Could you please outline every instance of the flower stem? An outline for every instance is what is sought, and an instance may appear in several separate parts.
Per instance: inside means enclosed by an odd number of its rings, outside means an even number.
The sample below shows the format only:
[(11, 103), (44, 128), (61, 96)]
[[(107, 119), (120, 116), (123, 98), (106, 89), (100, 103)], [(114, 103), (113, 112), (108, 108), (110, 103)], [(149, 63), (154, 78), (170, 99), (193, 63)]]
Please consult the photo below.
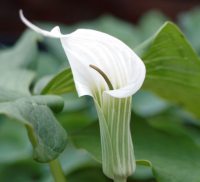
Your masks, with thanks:
[(127, 181), (126, 177), (122, 178), (116, 177), (115, 179), (114, 177), (114, 182), (126, 182)]
[(57, 160), (59, 159), (56, 159), (54, 160), (50, 162), (49, 161), (49, 166), (55, 182), (66, 182), (65, 176), (63, 172), (59, 161)]

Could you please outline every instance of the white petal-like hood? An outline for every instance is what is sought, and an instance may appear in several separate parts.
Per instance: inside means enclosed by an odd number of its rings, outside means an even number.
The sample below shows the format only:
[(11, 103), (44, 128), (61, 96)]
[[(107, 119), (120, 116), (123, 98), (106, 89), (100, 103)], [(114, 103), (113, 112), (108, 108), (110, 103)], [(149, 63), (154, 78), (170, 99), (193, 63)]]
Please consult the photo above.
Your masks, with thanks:
[[(72, 33), (65, 35), (61, 34), (59, 27), (55, 27), (50, 32), (41, 29), (37, 27), (27, 20), (20, 10), (20, 16), (23, 22), (29, 27), (35, 31), (49, 37), (60, 38), (62, 45), (67, 56), (72, 70), (77, 91), (79, 96), (88, 95), (93, 96), (96, 92), (100, 93), (105, 92), (110, 95), (114, 97), (120, 98), (124, 98), (132, 95), (140, 89), (144, 80), (146, 71), (143, 63), (141, 59), (127, 46), (122, 42), (116, 38), (104, 33), (98, 31), (87, 29), (79, 29)], [(109, 90), (107, 84), (101, 75), (96, 71), (88, 65), (94, 65), (104, 72), (112, 83), (114, 90)]]

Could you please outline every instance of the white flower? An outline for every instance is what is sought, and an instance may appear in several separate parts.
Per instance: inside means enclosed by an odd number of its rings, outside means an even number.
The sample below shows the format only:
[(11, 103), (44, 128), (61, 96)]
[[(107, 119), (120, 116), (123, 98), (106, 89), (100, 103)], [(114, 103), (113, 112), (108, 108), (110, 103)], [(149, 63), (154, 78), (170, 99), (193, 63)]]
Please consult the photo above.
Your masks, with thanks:
[(77, 91), (79, 96), (88, 95), (93, 97), (99, 118), (102, 150), (102, 158), (103, 170), (106, 175), (114, 180), (125, 179), (135, 171), (135, 161), (133, 147), (130, 130), (131, 102), (132, 98), (131, 96), (139, 90), (143, 83), (146, 71), (142, 61), (131, 49), (118, 39), (107, 34), (98, 31), (87, 29), (79, 29), (69, 34), (63, 35), (58, 27), (53, 28), (50, 32), (41, 29), (30, 23), (23, 15), (21, 10), (20, 12), (20, 16), (23, 22), (29, 27), (35, 31), (45, 36), (56, 38), (59, 38), (70, 63)]

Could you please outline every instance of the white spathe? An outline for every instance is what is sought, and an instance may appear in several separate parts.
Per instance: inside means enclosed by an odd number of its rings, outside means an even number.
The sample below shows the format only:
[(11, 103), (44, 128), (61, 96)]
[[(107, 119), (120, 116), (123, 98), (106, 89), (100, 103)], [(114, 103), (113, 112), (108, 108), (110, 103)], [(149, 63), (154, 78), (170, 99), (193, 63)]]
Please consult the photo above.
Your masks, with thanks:
[[(101, 138), (102, 158), (103, 172), (109, 177), (117, 181), (126, 181), (126, 178), (134, 172), (136, 167), (133, 146), (130, 129), (130, 124), (132, 95), (138, 91), (144, 82), (146, 71), (144, 63), (130, 48), (118, 39), (107, 34), (98, 31), (87, 29), (79, 29), (69, 34), (63, 35), (58, 26), (54, 28), (49, 32), (41, 29), (29, 22), (23, 15), (22, 11), (20, 11), (20, 16), (23, 22), (29, 27), (35, 31), (45, 36), (56, 38), (59, 38), (69, 61), (73, 75), (77, 91), (79, 96), (88, 95), (93, 96), (99, 119)], [(102, 71), (108, 78), (112, 84), (113, 90), (109, 90), (107, 83), (100, 73), (89, 66), (93, 65)]]
[[(139, 90), (143, 83), (145, 76), (146, 70), (143, 61), (126, 45), (122, 42), (116, 38), (104, 33), (98, 31), (87, 29), (79, 29), (72, 33), (65, 35), (61, 34), (59, 27), (57, 26), (49, 32), (41, 29), (34, 25), (26, 19), (23, 15), (22, 11), (20, 11), (20, 16), (23, 22), (29, 27), (35, 31), (45, 36), (56, 38), (60, 38), (61, 42), (69, 61), (72, 70), (77, 91), (80, 96), (87, 95), (94, 96), (93, 91), (97, 88), (103, 90), (110, 95), (114, 97), (120, 98), (124, 98), (132, 95)], [(89, 66), (90, 64), (94, 65), (101, 69), (109, 78), (115, 90), (109, 90), (105, 81), (101, 76), (101, 75), (94, 70)]]

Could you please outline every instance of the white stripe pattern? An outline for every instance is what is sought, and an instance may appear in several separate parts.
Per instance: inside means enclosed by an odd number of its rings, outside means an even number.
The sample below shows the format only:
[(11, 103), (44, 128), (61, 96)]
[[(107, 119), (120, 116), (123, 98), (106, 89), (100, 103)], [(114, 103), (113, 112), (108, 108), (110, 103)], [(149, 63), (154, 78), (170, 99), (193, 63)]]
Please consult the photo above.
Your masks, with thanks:
[(101, 138), (102, 150), (102, 156), (103, 170), (106, 175), (111, 178), (114, 179), (118, 177), (122, 177), (126, 178), (134, 172), (136, 167), (135, 162), (134, 153), (131, 136), (130, 127), (130, 123), (131, 103), (132, 97), (122, 98), (114, 98), (108, 94), (104, 94), (102, 100), (103, 105), (101, 107), (98, 102), (95, 102), (98, 113), (100, 125)]

